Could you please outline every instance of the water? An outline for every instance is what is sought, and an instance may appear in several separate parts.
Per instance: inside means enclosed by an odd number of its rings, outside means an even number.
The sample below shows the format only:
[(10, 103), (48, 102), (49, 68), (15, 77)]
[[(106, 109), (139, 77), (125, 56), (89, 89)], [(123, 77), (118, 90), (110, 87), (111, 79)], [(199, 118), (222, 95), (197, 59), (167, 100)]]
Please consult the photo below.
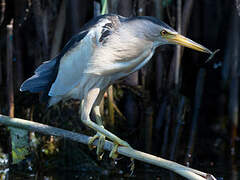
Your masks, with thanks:
[[(148, 165), (135, 160), (136, 166), (133, 176), (129, 177), (130, 171), (129, 164), (131, 163), (130, 159), (122, 156), (116, 163), (108, 158), (108, 153), (106, 152), (102, 161), (96, 160), (96, 151), (89, 151), (88, 147), (75, 142), (65, 140), (59, 145), (60, 149), (53, 155), (48, 155), (42, 152), (42, 149), (39, 149), (38, 153), (32, 153), (34, 154), (38, 154), (37, 157), (31, 155), (19, 164), (10, 168), (7, 166), (8, 162), (7, 155), (3, 153), (0, 153), (0, 180), (65, 180), (69, 179), (73, 180), (78, 179), (86, 179), (91, 180), (100, 179), (109, 179), (120, 180), (124, 179), (161, 180), (179, 180), (184, 179), (176, 174), (158, 167)], [(212, 174), (219, 180), (236, 180), (240, 179), (240, 157), (237, 152), (235, 158), (227, 155), (221, 151), (214, 153), (217, 149), (204, 147), (198, 144), (195, 149), (194, 156), (190, 155), (187, 157), (193, 161), (193, 163), (189, 163), (192, 168)], [(183, 164), (184, 154), (180, 151), (186, 152), (186, 150), (182, 148), (178, 148), (179, 158), (176, 162)]]
[[(20, 172), (16, 170), (10, 170), (7, 168), (0, 170), (0, 180), (14, 180), (16, 179), (21, 180), (21, 179), (26, 180), (65, 180), (69, 179), (73, 180), (78, 179), (99, 180), (104, 179), (108, 180), (109, 179), (113, 180), (132, 179), (137, 179), (158, 180), (167, 179), (174, 180), (178, 180), (185, 179), (181, 177), (164, 169), (150, 166), (141, 167), (145, 165), (141, 163), (137, 163), (137, 166), (134, 172), (134, 176), (129, 176), (129, 172), (125, 172), (121, 170), (115, 171), (114, 173), (106, 169), (98, 173), (91, 171), (80, 171), (62, 170), (58, 169), (43, 172), (39, 170), (33, 173), (29, 172), (28, 173), (24, 172)], [(240, 169), (240, 164), (231, 164), (228, 162), (219, 162), (216, 164), (199, 164), (200, 166), (196, 169), (203, 171), (208, 172), (212, 174), (219, 180), (236, 180), (240, 179), (239, 175)]]

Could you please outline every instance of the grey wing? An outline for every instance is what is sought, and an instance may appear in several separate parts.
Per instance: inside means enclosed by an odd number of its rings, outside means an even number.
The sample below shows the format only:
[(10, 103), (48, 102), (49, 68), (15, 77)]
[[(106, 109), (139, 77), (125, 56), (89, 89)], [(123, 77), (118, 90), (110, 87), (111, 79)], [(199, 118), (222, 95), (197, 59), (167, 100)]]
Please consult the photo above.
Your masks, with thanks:
[(85, 74), (85, 70), (89, 67), (88, 64), (96, 48), (103, 45), (107, 38), (112, 32), (113, 24), (113, 20), (119, 17), (111, 15), (109, 16), (104, 16), (103, 18), (99, 19), (97, 23), (92, 26), (89, 30), (88, 34), (79, 42), (77, 46), (76, 46), (66, 53), (64, 55), (61, 59), (58, 72), (57, 77), (51, 88), (49, 92), (49, 96), (62, 96), (64, 95), (80, 84), (84, 81)]
[(49, 79), (52, 79), (53, 73), (54, 70), (57, 62), (57, 60), (56, 58), (49, 61), (44, 62), (44, 63), (37, 68), (34, 75), (25, 81), (24, 82), (21, 86), (20, 89), (20, 91), (27, 91), (27, 90), (31, 92), (39, 92), (44, 91), (47, 87), (48, 82), (49, 84)]
[(94, 49), (99, 43), (102, 44), (106, 41), (106, 37), (110, 34), (109, 28), (113, 23), (111, 19), (118, 18), (118, 16), (114, 15), (105, 15), (103, 16), (99, 16), (92, 20), (83, 27), (80, 33), (74, 36), (65, 46), (59, 55), (55, 58), (49, 61), (45, 62), (36, 69), (35, 74), (24, 82), (21, 86), (19, 91), (43, 92), (40, 100), (48, 102), (49, 96), (59, 96), (63, 95), (69, 91), (81, 81), (81, 76), (83, 76), (83, 71), (89, 59), (93, 55)]
[(23, 83), (20, 88), (20, 91), (29, 91), (34, 93), (41, 92), (42, 92), (41, 99), (41, 101), (46, 102), (48, 101), (48, 93), (52, 84), (55, 80), (57, 76), (60, 61), (62, 57), (68, 51), (72, 48), (76, 46), (76, 44), (80, 41), (87, 35), (88, 31), (83, 31), (76, 35), (75, 35), (65, 46), (59, 55), (53, 59), (45, 62), (42, 64), (35, 70), (34, 75), (25, 81)]

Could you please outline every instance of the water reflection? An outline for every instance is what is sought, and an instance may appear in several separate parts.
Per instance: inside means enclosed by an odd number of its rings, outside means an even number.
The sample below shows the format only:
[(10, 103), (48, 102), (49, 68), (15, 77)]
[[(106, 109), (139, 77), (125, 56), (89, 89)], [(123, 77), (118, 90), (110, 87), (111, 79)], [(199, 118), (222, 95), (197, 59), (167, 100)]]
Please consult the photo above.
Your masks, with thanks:
[[(69, 179), (73, 180), (77, 179), (100, 180), (104, 179), (108, 180), (118, 180), (127, 179), (130, 177), (129, 176), (125, 174), (119, 175), (121, 174), (110, 174), (106, 175), (89, 172), (63, 171), (55, 171), (47, 172), (43, 173), (37, 172), (33, 174), (27, 174), (16, 172), (12, 170), (10, 172), (8, 168), (0, 170), (0, 179), (3, 180), (16, 180), (14, 179), (22, 180), (20, 179), (27, 180), (65, 180)], [(140, 179), (155, 180), (165, 180), (169, 179), (174, 180), (183, 180), (185, 179), (177, 175), (166, 170), (161, 169), (153, 167), (148, 167), (143, 169), (137, 168), (137, 169), (131, 179)], [(211, 171), (215, 176), (218, 180), (235, 180), (239, 179), (239, 165), (238, 167), (236, 163), (231, 167), (233, 168), (229, 167), (226, 168), (226, 164), (219, 164), (214, 167), (215, 168), (209, 167), (205, 167), (207, 171)]]
[[(18, 170), (12, 166), (11, 168), (0, 166), (2, 169), (0, 167), (0, 180), (17, 180), (15, 179), (22, 180), (20, 179), (27, 180), (65, 180), (69, 179), (73, 180), (78, 179), (99, 180), (103, 179), (120, 180), (129, 178), (129, 173), (122, 170), (116, 170), (113, 167), (112, 170), (105, 169), (101, 169), (101, 171), (94, 171), (94, 169), (91, 170), (81, 169), (81, 171), (66, 170), (60, 169), (55, 169), (50, 171), (40, 169), (35, 172), (28, 171), (27, 173), (22, 167), (20, 170)], [(198, 163), (198, 167), (193, 165), (196, 169), (213, 174), (218, 180), (239, 180), (240, 162), (232, 157), (227, 160), (223, 159), (213, 162)], [(174, 180), (178, 180), (185, 179), (175, 174), (163, 169), (152, 166), (146, 165), (140, 162), (136, 162), (136, 168), (134, 172), (134, 175), (130, 177), (132, 179), (162, 180), (169, 179)]]

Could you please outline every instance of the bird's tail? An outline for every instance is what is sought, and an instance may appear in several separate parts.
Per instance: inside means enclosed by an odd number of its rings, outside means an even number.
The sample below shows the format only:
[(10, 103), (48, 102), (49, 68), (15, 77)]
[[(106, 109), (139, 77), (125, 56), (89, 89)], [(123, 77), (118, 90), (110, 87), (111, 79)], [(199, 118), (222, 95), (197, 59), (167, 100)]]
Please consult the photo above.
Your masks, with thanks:
[(57, 58), (56, 58), (49, 61), (47, 61), (42, 64), (35, 70), (35, 74), (31, 77), (25, 81), (23, 83), (20, 88), (20, 91), (29, 91), (34, 93), (38, 92), (42, 92), (47, 90), (55, 77), (56, 77), (57, 69), (56, 64), (57, 66)]

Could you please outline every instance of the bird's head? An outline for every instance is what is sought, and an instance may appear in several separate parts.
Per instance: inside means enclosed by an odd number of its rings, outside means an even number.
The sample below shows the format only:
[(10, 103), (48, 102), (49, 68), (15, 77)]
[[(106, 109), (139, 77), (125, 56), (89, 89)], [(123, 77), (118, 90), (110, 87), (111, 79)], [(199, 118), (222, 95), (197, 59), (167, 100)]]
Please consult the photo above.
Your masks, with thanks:
[(181, 35), (172, 28), (163, 22), (157, 19), (158, 18), (144, 16), (142, 17), (138, 17), (139, 22), (138, 23), (143, 25), (142, 27), (144, 31), (145, 37), (151, 39), (156, 45), (157, 46), (165, 44), (174, 44), (184, 46), (195, 50), (198, 51), (207, 53), (212, 54), (212, 52), (208, 49), (201, 45)]

